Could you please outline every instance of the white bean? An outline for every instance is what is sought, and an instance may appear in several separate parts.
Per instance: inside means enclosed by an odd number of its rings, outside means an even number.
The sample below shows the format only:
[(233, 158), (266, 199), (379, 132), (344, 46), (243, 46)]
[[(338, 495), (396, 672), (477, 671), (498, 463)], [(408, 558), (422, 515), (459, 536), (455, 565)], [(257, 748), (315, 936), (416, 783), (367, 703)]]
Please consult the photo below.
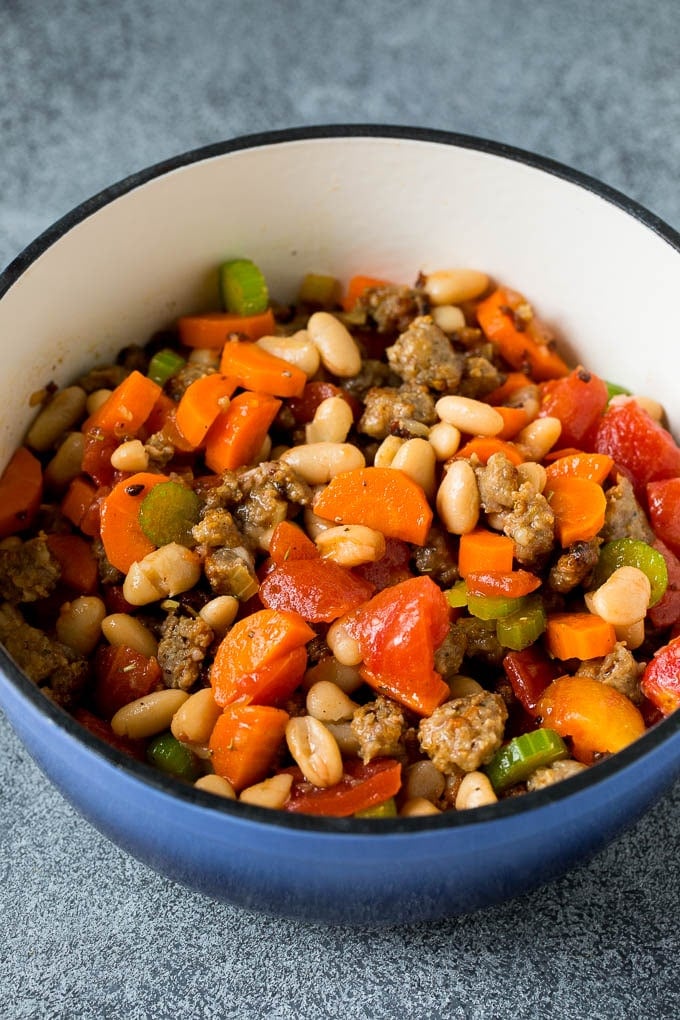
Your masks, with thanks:
[(552, 448), (559, 438), (562, 428), (561, 420), (552, 416), (537, 417), (521, 430), (515, 437), (514, 441), (528, 460), (540, 462)]
[(434, 450), (435, 456), (438, 461), (445, 461), (454, 456), (459, 448), (461, 440), (461, 433), (459, 429), (447, 422), (440, 421), (431, 428), (428, 436), (428, 440)]
[(391, 467), (402, 471), (422, 488), (429, 499), (434, 497), (436, 484), (435, 475), (436, 459), (434, 450), (429, 441), (422, 438), (412, 438), (403, 443), (393, 458)]
[(338, 687), (346, 694), (351, 694), (363, 684), (363, 680), (358, 669), (354, 666), (344, 665), (338, 661), (334, 655), (328, 655), (306, 671), (303, 680), (303, 687), (309, 689), (316, 683), (322, 681), (329, 682)]
[(84, 436), (82, 432), (70, 432), (59, 447), (51, 461), (47, 464), (44, 475), (45, 482), (53, 488), (61, 489), (66, 487), (81, 471), (84, 448)]
[(150, 553), (140, 561), (132, 564), (123, 584), (123, 593), (126, 600), (132, 605), (142, 605), (189, 590), (197, 584), (201, 575), (201, 562), (197, 553), (177, 543), (170, 543)]
[(433, 305), (457, 304), (480, 296), (489, 287), (489, 277), (484, 273), (478, 270), (462, 268), (456, 268), (435, 271), (426, 275), (424, 286), (425, 291)]
[(222, 711), (215, 701), (212, 688), (203, 688), (188, 697), (179, 707), (171, 721), (171, 731), (177, 740), (187, 743), (196, 744), (207, 744), (213, 729)]
[(199, 615), (220, 638), (225, 634), (234, 621), (238, 613), (240, 603), (238, 599), (230, 595), (220, 595), (210, 600), (199, 610)]
[(448, 682), (451, 692), (453, 698), (467, 697), (482, 693), (484, 689), (477, 681), (472, 678), (462, 674), (455, 674)]
[(406, 801), (402, 806), (399, 812), (401, 817), (418, 817), (441, 814), (441, 811), (431, 801), (423, 797), (413, 797)]
[(352, 719), (354, 712), (358, 707), (356, 703), (349, 698), (341, 688), (332, 682), (322, 680), (315, 683), (307, 692), (306, 703), (307, 714), (325, 723), (348, 721)]
[(480, 510), (480, 496), (474, 471), (468, 460), (462, 459), (453, 461), (443, 478), (436, 495), (436, 507), (443, 524), (450, 533), (460, 535), (473, 531), (478, 522)]
[(517, 471), (522, 481), (529, 484), (535, 493), (542, 493), (545, 488), (547, 479), (546, 469), (540, 464), (534, 461), (526, 461), (517, 465)]
[(194, 784), (196, 788), (224, 798), (233, 800), (236, 799), (236, 794), (232, 785), (228, 780), (216, 774), (211, 773), (203, 776), (196, 780)]
[(424, 798), (431, 802), (436, 802), (443, 794), (446, 783), (445, 777), (429, 759), (416, 762), (411, 765), (405, 770), (403, 792), (407, 799), (418, 798)]
[(446, 333), (453, 333), (462, 329), (466, 326), (466, 322), (464, 314), (460, 308), (452, 304), (443, 304), (433, 308), (432, 313), (432, 317), (436, 325)]
[(258, 346), (275, 356), (297, 367), (309, 377), (314, 376), (320, 367), (320, 355), (307, 330), (301, 330), (290, 336), (264, 336), (256, 341)]
[(57, 392), (46, 406), (41, 410), (28, 432), (26, 438), (26, 444), (36, 451), (42, 452), (46, 451), (58, 441), (66, 431), (70, 430), (85, 413), (87, 396), (81, 386), (69, 386)]
[(376, 451), (373, 462), (375, 467), (391, 467), (395, 456), (406, 440), (396, 436), (388, 435), (382, 442)]
[(622, 566), (614, 571), (606, 581), (596, 590), (586, 594), (585, 601), (590, 611), (614, 626), (628, 627), (645, 618), (651, 594), (651, 584), (646, 574), (638, 568), (631, 566)]
[(165, 689), (144, 696), (124, 706), (115, 713), (111, 720), (111, 727), (118, 736), (124, 736), (134, 739), (142, 739), (158, 734), (169, 728), (174, 714), (188, 697), (187, 692), (177, 689)]
[(319, 442), (315, 443), (292, 447), (281, 456), (280, 460), (288, 464), (310, 485), (319, 485), (329, 482), (336, 474), (365, 466), (365, 459), (361, 451), (354, 444), (346, 443)]
[(106, 615), (106, 608), (103, 600), (95, 596), (81, 596), (70, 602), (64, 603), (60, 609), (59, 616), (56, 622), (56, 632), (58, 640), (85, 658), (91, 654), (98, 642), (101, 634), (101, 624)]
[(461, 431), (474, 435), (493, 436), (497, 435), (504, 428), (504, 420), (501, 414), (491, 405), (475, 399), (457, 395), (448, 395), (438, 399), (434, 408), (442, 421), (454, 426)]
[(142, 443), (138, 438), (121, 443), (111, 454), (110, 461), (111, 465), (117, 470), (133, 472), (139, 472), (144, 471), (148, 468), (149, 462), (149, 457)]
[(483, 772), (474, 771), (466, 774), (461, 781), (456, 797), (455, 806), (457, 810), (466, 810), (496, 803), (498, 799), (487, 776)]
[(341, 396), (333, 396), (325, 399), (318, 405), (313, 419), (306, 427), (306, 443), (312, 443), (321, 442), (344, 443), (353, 424), (353, 414), (348, 402)]
[(363, 525), (340, 525), (323, 530), (315, 539), (315, 543), (322, 557), (333, 561), (343, 566), (350, 567), (358, 566), (365, 563), (376, 562), (384, 556), (386, 548), (385, 537), (381, 532)]
[(358, 374), (361, 368), (361, 353), (354, 339), (341, 321), (327, 311), (317, 311), (310, 317), (307, 327), (310, 336), (319, 352), (322, 363), (327, 370), (338, 377), (350, 377)]
[(101, 631), (109, 644), (116, 647), (125, 646), (130, 647), (147, 657), (156, 656), (158, 648), (158, 642), (149, 629), (138, 619), (127, 613), (115, 613), (107, 616), (102, 620)]
[(86, 410), (88, 415), (92, 415), (102, 407), (111, 395), (112, 391), (109, 389), (102, 388), (92, 392), (87, 396), (86, 403)]
[(242, 802), (257, 806), (276, 810), (283, 808), (290, 794), (293, 778), (291, 774), (280, 773), (248, 787), (242, 790), (238, 799)]
[(364, 660), (358, 642), (346, 631), (346, 624), (341, 617), (330, 625), (326, 635), (326, 641), (329, 648), (340, 664), (348, 666), (357, 666)]
[(342, 757), (336, 740), (324, 724), (311, 716), (298, 716), (290, 719), (286, 727), (286, 739), (289, 750), (307, 780), (317, 787), (326, 788), (334, 785), (341, 780), (343, 773)]

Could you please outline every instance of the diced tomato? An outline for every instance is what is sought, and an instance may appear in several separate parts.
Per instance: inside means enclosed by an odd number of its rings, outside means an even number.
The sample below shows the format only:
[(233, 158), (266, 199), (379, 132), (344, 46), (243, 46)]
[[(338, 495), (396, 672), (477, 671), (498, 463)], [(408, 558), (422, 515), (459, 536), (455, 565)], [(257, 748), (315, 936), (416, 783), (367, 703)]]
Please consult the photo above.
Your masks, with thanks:
[(594, 441), (595, 452), (609, 454), (619, 468), (633, 483), (638, 500), (644, 504), (646, 500), (646, 487), (649, 482), (680, 476), (680, 450), (670, 433), (650, 417), (635, 400), (631, 399), (618, 403), (610, 404), (598, 425)]
[(503, 660), (503, 667), (514, 694), (523, 707), (530, 715), (535, 716), (535, 711), (538, 700), (552, 681), (557, 678), (558, 672), (553, 661), (537, 645), (532, 645), (522, 650), (508, 652)]
[(677, 624), (680, 619), (680, 560), (660, 539), (656, 539), (652, 547), (664, 556), (668, 574), (668, 582), (666, 590), (659, 602), (648, 610), (647, 618), (654, 628), (663, 629)]
[(139, 760), (145, 760), (145, 741), (135, 740), (120, 736), (114, 733), (109, 723), (83, 707), (79, 707), (73, 714), (75, 719), (90, 732), (101, 740), (118, 750)]
[(542, 385), (542, 395), (539, 415), (557, 417), (562, 424), (562, 431), (556, 447), (576, 447), (580, 449), (588, 449), (592, 444), (599, 421), (607, 405), (608, 393), (605, 381), (580, 366), (561, 378), (549, 380)]
[(370, 598), (374, 590), (371, 583), (353, 574), (351, 570), (329, 560), (317, 559), (289, 560), (275, 567), (262, 581), (259, 594), (264, 605), (271, 609), (297, 612), (308, 622), (330, 622), (358, 607)]
[(650, 482), (647, 486), (648, 511), (651, 525), (658, 538), (670, 548), (674, 554), (680, 555), (680, 477)]
[(124, 646), (107, 646), (99, 648), (95, 657), (95, 680), (93, 694), (94, 709), (108, 721), (123, 706), (150, 693), (161, 683), (162, 672), (156, 657), (148, 657), (130, 647)]
[(408, 543), (400, 539), (386, 538), (385, 554), (377, 561), (364, 564), (354, 568), (354, 573), (369, 582), (377, 590), (381, 590), (414, 576), (410, 566), (411, 555), (412, 551)]
[(382, 803), (397, 794), (401, 785), (401, 764), (390, 758), (378, 758), (365, 764), (357, 759), (345, 761), (343, 778), (339, 783), (327, 788), (318, 788), (305, 781), (299, 769), (291, 769), (294, 781), (290, 796), (284, 807), (290, 812), (337, 817), (347, 817)]
[(675, 638), (653, 656), (646, 668), (641, 681), (641, 687), (643, 694), (666, 716), (680, 707), (680, 638)]
[(343, 389), (331, 382), (318, 380), (306, 384), (300, 397), (291, 397), (287, 402), (287, 406), (293, 415), (296, 425), (304, 425), (312, 421), (320, 403), (330, 397), (339, 396), (346, 400), (353, 412), (356, 421), (361, 414), (361, 406), (359, 402)]
[(91, 543), (81, 536), (68, 534), (49, 534), (46, 539), (49, 550), (59, 563), (61, 570), (61, 581), (80, 594), (92, 595), (98, 590), (99, 584), (98, 566)]
[(98, 487), (107, 486), (112, 486), (117, 475), (115, 470), (111, 464), (111, 455), (120, 443), (119, 439), (112, 433), (105, 433), (101, 430), (95, 428), (85, 433), (85, 438), (82, 465), (83, 472), (91, 478)]

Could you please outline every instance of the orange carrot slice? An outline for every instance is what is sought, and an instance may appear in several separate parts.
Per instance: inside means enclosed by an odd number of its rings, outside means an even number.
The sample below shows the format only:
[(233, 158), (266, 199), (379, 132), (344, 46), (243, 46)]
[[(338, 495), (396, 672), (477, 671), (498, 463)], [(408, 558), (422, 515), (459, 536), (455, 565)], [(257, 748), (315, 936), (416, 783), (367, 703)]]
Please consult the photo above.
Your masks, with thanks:
[(263, 313), (247, 316), (230, 313), (211, 313), (200, 315), (180, 317), (177, 324), (180, 342), (186, 347), (220, 350), (232, 335), (239, 334), (246, 336), (251, 340), (256, 340), (263, 336), (273, 333), (276, 326), (272, 310), (268, 309)]

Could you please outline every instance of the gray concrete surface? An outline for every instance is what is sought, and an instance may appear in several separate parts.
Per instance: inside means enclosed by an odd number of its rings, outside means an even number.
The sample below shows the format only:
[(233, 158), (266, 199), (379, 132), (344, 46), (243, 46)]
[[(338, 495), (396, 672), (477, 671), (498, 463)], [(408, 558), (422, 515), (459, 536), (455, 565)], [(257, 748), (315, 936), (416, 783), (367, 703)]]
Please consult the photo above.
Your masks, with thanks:
[[(316, 123), (379, 122), (450, 129), (498, 139), (562, 160), (621, 189), (680, 229), (680, 8), (674, 0), (549, 0), (436, 0), (432, 2), (207, 0), (119, 0), (114, 4), (70, 1), (0, 0), (0, 265), (4, 266), (39, 232), (78, 202), (134, 170), (195, 146), (253, 131)], [(473, 916), (376, 932), (325, 929), (262, 918), (202, 898), (156, 876), (91, 830), (44, 780), (0, 715), (0, 1017), (7, 1020), (42, 1018), (376, 1018), (671, 1018), (680, 1014), (677, 974), (680, 903), (680, 787), (597, 859), (543, 890)]]

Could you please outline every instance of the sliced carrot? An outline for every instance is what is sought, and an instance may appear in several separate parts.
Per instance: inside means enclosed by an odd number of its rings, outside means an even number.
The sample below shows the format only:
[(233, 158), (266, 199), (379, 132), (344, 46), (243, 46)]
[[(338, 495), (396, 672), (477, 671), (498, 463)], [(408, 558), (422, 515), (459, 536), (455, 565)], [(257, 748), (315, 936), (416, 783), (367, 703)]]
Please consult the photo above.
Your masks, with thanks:
[(604, 525), (606, 509), (606, 498), (601, 485), (589, 478), (566, 475), (561, 475), (551, 479), (550, 483), (546, 487), (545, 493), (555, 516), (555, 530), (560, 543), (564, 549), (577, 541), (586, 541), (595, 537)]
[(208, 467), (217, 474), (252, 463), (262, 447), (270, 426), (281, 406), (281, 401), (266, 393), (257, 393), (245, 391), (233, 398), (226, 411), (219, 413), (209, 430), (205, 442), (205, 460)]
[(232, 340), (225, 344), (221, 354), (220, 370), (226, 376), (234, 379), (237, 385), (245, 389), (280, 397), (300, 397), (307, 382), (307, 376), (300, 368), (270, 353), (252, 342)]
[(24, 446), (16, 449), (9, 461), (0, 479), (0, 539), (21, 531), (30, 526), (39, 508), (43, 490), (43, 478), (40, 461)]
[(606, 480), (614, 465), (613, 458), (606, 454), (578, 452), (568, 452), (563, 456), (553, 460), (546, 468), (547, 487), (549, 488), (556, 478), (565, 476), (585, 478), (600, 485)]
[(221, 405), (223, 401), (231, 396), (236, 388), (236, 381), (219, 373), (213, 373), (194, 380), (183, 393), (175, 412), (175, 423), (180, 432), (194, 449), (198, 448), (206, 438), (209, 428), (223, 409)]
[(46, 539), (49, 550), (61, 566), (61, 581), (81, 594), (93, 595), (98, 589), (99, 583), (99, 574), (97, 561), (94, 555), (91, 543), (81, 536), (68, 534), (49, 534)]
[(61, 502), (60, 507), (62, 513), (74, 526), (81, 528), (84, 517), (94, 501), (97, 490), (95, 486), (82, 476), (77, 476), (70, 484)]
[(274, 564), (279, 565), (290, 561), (304, 559), (317, 559), (319, 555), (316, 545), (305, 533), (300, 526), (287, 520), (278, 523), (273, 530), (269, 546), (269, 555)]
[(531, 572), (521, 569), (506, 572), (481, 570), (469, 572), (465, 578), (468, 595), (513, 598), (521, 598), (536, 590), (542, 584), (541, 579)]
[(238, 699), (251, 701), (258, 700), (259, 684), (264, 689), (269, 685), (272, 678), (267, 669), (277, 660), (285, 659), (290, 653), (302, 648), (314, 636), (314, 632), (297, 612), (264, 609), (245, 617), (236, 623), (222, 640), (216, 652), (210, 674), (210, 678), (217, 703), (224, 706)]
[(509, 442), (496, 437), (477, 436), (473, 438), (457, 451), (455, 455), (456, 459), (468, 459), (474, 455), (485, 465), (493, 454), (502, 453), (512, 463), (516, 465), (524, 462), (525, 458), (517, 446)]
[(506, 374), (505, 382), (498, 387), (486, 396), (485, 400), (494, 406), (506, 404), (511, 397), (519, 390), (529, 386), (533, 385), (533, 381), (524, 372), (512, 371)]
[(358, 300), (368, 288), (387, 286), (387, 281), (369, 276), (363, 275), (356, 275), (349, 280), (345, 295), (342, 301), (343, 309), (348, 312), (353, 310)]
[(573, 757), (586, 764), (592, 764), (598, 754), (615, 753), (643, 735), (646, 729), (644, 719), (638, 708), (623, 694), (614, 688), (588, 676), (562, 676), (552, 682), (537, 702), (536, 711), (546, 726), (572, 741)]
[(563, 457), (583, 454), (584, 450), (574, 447), (565, 447), (563, 448), (550, 450), (543, 458), (543, 463), (550, 463)]
[(403, 472), (392, 468), (366, 467), (342, 472), (335, 476), (321, 493), (314, 506), (314, 513), (337, 524), (363, 524), (381, 532), (387, 537), (399, 538), (417, 545), (423, 545), (431, 525), (433, 514), (422, 487)]
[(577, 611), (573, 612), (555, 613), (548, 616), (546, 631), (547, 648), (554, 657), (562, 660), (575, 659), (585, 660), (602, 657), (612, 651), (616, 642), (616, 635), (614, 626), (592, 613)]
[(521, 320), (517, 313), (522, 306), (526, 306), (526, 300), (521, 294), (506, 288), (498, 288), (477, 306), (477, 318), (486, 337), (498, 347), (502, 356), (515, 370), (527, 372), (534, 380), (539, 381), (560, 377), (568, 374), (569, 368), (560, 356), (555, 352), (551, 343), (535, 319)]
[(284, 738), (289, 715), (281, 709), (264, 705), (234, 705), (227, 707), (215, 724), (209, 742), (211, 761), (215, 773), (228, 780), (237, 792), (265, 778), (271, 768)]
[(100, 515), (100, 534), (109, 563), (126, 574), (133, 563), (142, 559), (157, 547), (144, 535), (139, 522), (139, 511), (142, 502), (150, 490), (156, 485), (167, 480), (164, 475), (141, 472), (124, 479), (115, 485), (109, 494), (102, 499)]
[(497, 438), (503, 441), (512, 440), (529, 422), (529, 416), (524, 407), (515, 407), (502, 405), (498, 405), (495, 409), (500, 413), (504, 421), (503, 429), (497, 434)]
[(489, 572), (508, 573), (512, 571), (514, 554), (514, 542), (510, 537), (484, 528), (478, 528), (460, 537), (458, 567), (461, 577), (466, 578), (468, 574), (482, 571)]
[(192, 316), (184, 316), (179, 319), (177, 324), (180, 342), (186, 346), (196, 348), (221, 349), (232, 335), (239, 334), (246, 336), (251, 340), (256, 340), (263, 336), (273, 333), (276, 326), (272, 310), (268, 308), (265, 312), (249, 316), (218, 312)]
[(115, 388), (103, 405), (88, 418), (82, 427), (84, 433), (96, 428), (105, 433), (111, 433), (117, 436), (134, 435), (145, 422), (151, 413), (162, 391), (160, 386), (149, 378), (135, 369)]

